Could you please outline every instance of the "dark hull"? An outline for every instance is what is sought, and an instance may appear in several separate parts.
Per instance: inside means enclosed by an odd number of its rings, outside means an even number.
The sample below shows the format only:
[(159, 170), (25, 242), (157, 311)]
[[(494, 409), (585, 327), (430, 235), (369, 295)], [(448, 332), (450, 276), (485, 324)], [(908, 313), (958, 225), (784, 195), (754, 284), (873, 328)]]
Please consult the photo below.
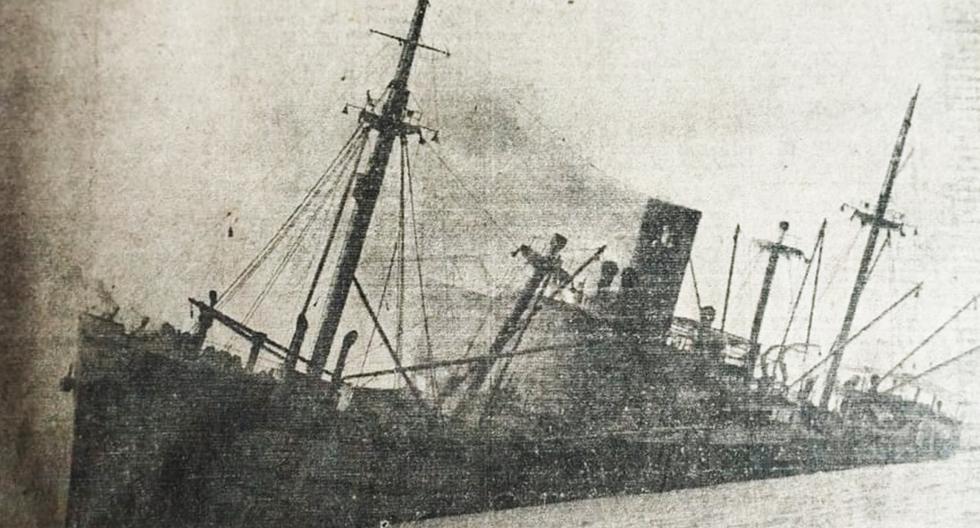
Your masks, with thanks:
[(101, 332), (84, 331), (78, 375), (73, 384), (76, 401), (75, 430), (67, 526), (376, 526), (381, 519), (397, 521), (623, 493), (640, 493), (873, 464), (916, 461), (950, 456), (957, 442), (956, 427), (924, 422), (906, 431), (882, 431), (811, 417), (810, 423), (723, 423), (662, 426), (576, 435), (487, 434), (462, 421), (443, 420), (420, 413), (412, 398), (400, 391), (365, 390), (355, 393), (350, 406), (341, 412), (326, 390), (310, 390), (310, 381), (287, 383), (267, 375), (249, 374), (237, 366), (176, 358), (159, 351), (126, 349), (118, 343), (121, 335), (104, 326)]

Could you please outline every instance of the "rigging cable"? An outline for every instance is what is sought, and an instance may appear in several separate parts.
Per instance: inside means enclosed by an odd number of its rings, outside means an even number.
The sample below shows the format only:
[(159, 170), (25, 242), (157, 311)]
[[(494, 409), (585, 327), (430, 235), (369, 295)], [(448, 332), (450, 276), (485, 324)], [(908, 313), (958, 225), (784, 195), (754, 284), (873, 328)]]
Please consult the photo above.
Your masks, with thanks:
[[(337, 212), (330, 230), (326, 244), (319, 261), (306, 298), (302, 307), (301, 314), (305, 314), (310, 306), (315, 291), (325, 265), (326, 260), (331, 248), (340, 223), (354, 183), (357, 177), (357, 171), (358, 161), (354, 166), (339, 203)], [(364, 150), (370, 129), (365, 128), (361, 140), (360, 151)], [(360, 159), (360, 153), (357, 158)]]
[[(392, 250), (392, 254), (389, 260), (384, 280), (382, 286), (382, 291), (379, 300), (379, 309), (384, 306), (392, 273), (399, 249), (399, 241), (396, 237)], [(359, 370), (363, 371), (370, 353), (371, 347), (378, 328), (372, 327)]]
[(350, 136), (336, 156), (286, 219), (258, 253), (235, 278), (218, 298), (218, 306), (226, 302), (238, 292), (242, 286), (255, 272), (261, 265), (264, 260), (285, 236), (287, 231), (292, 228), (301, 213), (308, 208), (321, 189), (338, 162), (347, 155), (357, 136), (362, 132), (363, 126), (359, 125)]
[(419, 403), (423, 408), (426, 407), (423, 398), (421, 394), (408, 376), (392, 346), (377, 317), (375, 312), (370, 304), (362, 287), (359, 281), (355, 276), (352, 281), (360, 299), (372, 321), (387, 350), (391, 356), (396, 368)]
[[(327, 200), (323, 200), (303, 227), (297, 237), (292, 243), (257, 297), (252, 303), (242, 321), (247, 323), (271, 290), (275, 282), (284, 270), (288, 263), (299, 249), (306, 234), (321, 212), (326, 209)], [(356, 151), (350, 151), (350, 155), (345, 159), (346, 164), (353, 161), (353, 165), (343, 165), (351, 167), (351, 171), (355, 172), (360, 163), (366, 144), (365, 140)], [(327, 193), (327, 197), (336, 190), (336, 184)]]
[(873, 273), (882, 255), (885, 251), (885, 249), (891, 245), (891, 236), (890, 231), (886, 231), (886, 236), (884, 242), (878, 250), (878, 252), (869, 269), (868, 273), (869, 279)]
[[(426, 343), (427, 356), (426, 361), (432, 362), (432, 350), (431, 337), (425, 293), (425, 289), (421, 264), (422, 260), (420, 239), (414, 197), (413, 178), (407, 144), (407, 141), (403, 136), (402, 141), (402, 151), (405, 161), (408, 177), (408, 187), (413, 237), (414, 241), (416, 268), (418, 279), (424, 332)], [(438, 392), (435, 382), (434, 376), (430, 373), (430, 384), (434, 393)]]
[[(446, 170), (449, 175), (458, 183), (460, 188), (466, 193), (473, 202), (486, 216), (498, 231), (498, 235), (505, 239), (504, 241), (512, 243), (519, 239), (513, 233), (501, 225), (483, 203), (482, 199), (474, 194), (463, 182), (461, 177), (452, 168), (435, 147), (431, 147), (430, 150), (439, 162)], [(431, 145), (433, 142), (427, 142), (426, 145)]]
[(762, 252), (753, 252), (756, 254), (745, 268), (747, 271), (744, 275), (744, 277), (736, 289), (732, 297), (740, 297), (744, 292), (747, 287), (749, 282), (753, 277), (750, 272), (756, 265), (761, 258)]
[[(254, 314), (265, 298), (291, 258), (298, 250), (305, 235), (322, 211), (326, 208), (327, 200), (336, 189), (336, 182), (325, 192), (325, 200), (319, 202), (306, 222), (298, 235), (287, 248), (285, 254), (278, 264), (258, 295), (249, 306), (242, 320), (243, 324), (249, 322)], [(228, 288), (229, 295), (224, 298), (226, 302), (231, 300), (240, 290), (245, 283), (261, 265), (275, 247), (285, 236), (289, 229), (283, 231), (281, 236), (274, 243), (270, 240), (269, 251), (256, 257), (250, 265), (252, 269), (241, 275), (245, 278), (234, 289)], [(326, 180), (327, 175), (349, 162), (355, 151), (349, 148), (354, 145), (353, 141), (349, 141), (342, 150), (342, 155), (334, 160), (331, 167), (324, 173), (317, 185)], [(302, 210), (308, 210), (313, 199), (321, 194), (322, 188), (311, 190), (304, 199), (305, 205)], [(366, 141), (361, 144), (357, 152), (358, 164), (365, 145)], [(224, 349), (231, 348), (232, 340), (224, 343)], [(298, 219), (298, 215), (290, 224), (290, 229)], [(337, 165), (338, 161), (345, 164)]]
[[(484, 204), (484, 200), (474, 194), (463, 182), (462, 178), (448, 163), (439, 153), (437, 148), (433, 147), (428, 150), (430, 150), (452, 179), (457, 185), (472, 201), (477, 208), (483, 212), (487, 219), (497, 230), (496, 234), (499, 240), (508, 244), (517, 245), (518, 237), (511, 231), (502, 226)], [(512, 278), (519, 272), (522, 267), (516, 266), (510, 268), (503, 280), (496, 277), (489, 277), (495, 282), (493, 286), (496, 290), (501, 288), (500, 283), (509, 283)], [(431, 145), (435, 142), (427, 142), (426, 145)], [(489, 194), (485, 190), (484, 194)], [(537, 238), (539, 237), (534, 237), (532, 241)]]
[(834, 356), (835, 349), (841, 351), (880, 320), (910, 297), (918, 294), (924, 284), (920, 282), (908, 291), (890, 306), (880, 313), (859, 330), (851, 335), (845, 342), (839, 345), (836, 342), (832, 347), (830, 353), (817, 362), (795, 380), (786, 387), (791, 388), (808, 376), (820, 366), (825, 363)]
[(786, 343), (800, 302), (811, 270), (815, 254), (818, 251), (822, 248), (827, 221), (825, 219), (818, 234), (810, 259), (808, 259), (804, 274), (798, 291), (792, 306), (788, 322), (784, 331), (776, 361), (776, 365), (779, 366), (783, 381), (785, 383), (787, 376), (786, 367), (784, 361), (786, 349)]
[(822, 266), (822, 257), (825, 243), (821, 242), (817, 255), (817, 264), (815, 270), (811, 300), (810, 310), (809, 311), (803, 356), (803, 362), (805, 363), (807, 354), (811, 340), (812, 329), (816, 302), (818, 293), (819, 279), (820, 273)]
[(839, 256), (831, 271), (819, 300), (823, 301), (827, 293), (834, 282), (844, 263), (852, 252), (861, 233), (861, 229), (856, 229), (853, 237), (844, 253)]

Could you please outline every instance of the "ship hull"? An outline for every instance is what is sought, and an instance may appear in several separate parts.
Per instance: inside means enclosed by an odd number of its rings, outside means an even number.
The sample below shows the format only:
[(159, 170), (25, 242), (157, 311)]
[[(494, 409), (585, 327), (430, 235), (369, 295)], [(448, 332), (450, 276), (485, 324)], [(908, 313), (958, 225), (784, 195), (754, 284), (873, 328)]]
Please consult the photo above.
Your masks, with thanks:
[(624, 493), (640, 493), (873, 464), (915, 461), (949, 456), (955, 447), (955, 434), (939, 434), (937, 425), (899, 433), (857, 429), (847, 424), (823, 423), (823, 432), (796, 424), (747, 424), (723, 423), (661, 426), (575, 435), (487, 434), (466, 424), (419, 414), (409, 394), (399, 391), (361, 391), (345, 405), (294, 380), (288, 383), (265, 374), (249, 374), (235, 364), (176, 357), (166, 350), (125, 346), (125, 333), (107, 321), (84, 323), (78, 369), (74, 382), (75, 428), (67, 526), (371, 526), (383, 520), (399, 521)]

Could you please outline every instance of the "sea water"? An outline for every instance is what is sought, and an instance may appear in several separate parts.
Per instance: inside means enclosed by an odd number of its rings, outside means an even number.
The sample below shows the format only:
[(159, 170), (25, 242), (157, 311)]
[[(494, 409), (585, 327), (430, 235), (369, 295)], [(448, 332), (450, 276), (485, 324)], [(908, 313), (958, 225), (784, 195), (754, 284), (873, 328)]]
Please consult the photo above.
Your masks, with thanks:
[(419, 528), (478, 527), (488, 526), (541, 528), (558, 527), (800, 527), (980, 527), (980, 451), (961, 452), (948, 460), (909, 464), (864, 467), (849, 470), (728, 484), (654, 494), (611, 497), (424, 521), (403, 525)]

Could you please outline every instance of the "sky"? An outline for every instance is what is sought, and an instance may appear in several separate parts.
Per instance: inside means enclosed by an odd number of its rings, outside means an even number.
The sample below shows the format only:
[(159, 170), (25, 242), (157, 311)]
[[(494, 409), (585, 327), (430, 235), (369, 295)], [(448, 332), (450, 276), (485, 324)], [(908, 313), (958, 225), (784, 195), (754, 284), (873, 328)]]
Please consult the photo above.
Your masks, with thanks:
[[(809, 253), (822, 220), (829, 220), (821, 292), (815, 311), (814, 338), (826, 347), (838, 330), (865, 236), (840, 205), (872, 202), (878, 193), (908, 100), (922, 86), (891, 208), (906, 216), (908, 237), (892, 237), (857, 312), (860, 327), (914, 284), (925, 281), (924, 292), (853, 344), (844, 361), (848, 369), (887, 368), (980, 290), (980, 208), (980, 166), (976, 3), (964, 0), (927, 2), (763, 0), (718, 2), (433, 0), (422, 40), (452, 54), (421, 53), (412, 79), (413, 104), (426, 124), (441, 131), (439, 147), (415, 146), (422, 233), (429, 252), (455, 264), (426, 269), (442, 281), (463, 281), (470, 288), (497, 291), (520, 285), (521, 267), (507, 255), (520, 243), (542, 244), (556, 230), (571, 238), (565, 259), (578, 262), (601, 244), (610, 244), (609, 258), (627, 261), (638, 205), (648, 195), (703, 211), (692, 258), (703, 303), (722, 305), (732, 231), (742, 225), (728, 329), (747, 335), (764, 263), (755, 241), (776, 237), (779, 221), (791, 223), (787, 241)], [(355, 123), (341, 108), (382, 92), (396, 61), (398, 45), (367, 30), (403, 34), (413, 6), (408, 0), (298, 1), (285, 6), (250, 0), (222, 2), (151, 2), (10, 3), (3, 16), (28, 22), (31, 39), (15, 80), (33, 88), (38, 104), (32, 108), (22, 154), (31, 172), (20, 190), (32, 230), (29, 252), (37, 278), (31, 283), (40, 325), (56, 346), (38, 345), (29, 387), (40, 395), (67, 370), (75, 313), (97, 302), (93, 285), (102, 282), (131, 322), (145, 316), (189, 326), (187, 298), (225, 287), (269, 238), (334, 156)], [(969, 310), (911, 361), (908, 371), (919, 371), (979, 342), (978, 311)], [(762, 339), (779, 340), (805, 264), (781, 261)], [(930, 384), (972, 402), (962, 415), (980, 422), (980, 391), (973, 382), (980, 364), (977, 357), (930, 376)], [(302, 296), (303, 274), (277, 287), (262, 317), (289, 319)], [(696, 304), (690, 280), (682, 292), (677, 314), (693, 316)], [(45, 406), (53, 424), (68, 419), (69, 404)], [(377, 246), (367, 255), (383, 257), (388, 249)], [(285, 342), (289, 328), (270, 330)], [(316, 254), (315, 240), (301, 254)], [(453, 168), (450, 175), (432, 152)]]
[[(838, 329), (865, 236), (840, 205), (873, 202), (879, 190), (908, 99), (922, 87), (892, 205), (913, 227), (887, 247), (856, 318), (860, 326), (921, 280), (924, 293), (855, 343), (844, 364), (887, 368), (976, 292), (980, 273), (971, 243), (980, 237), (975, 141), (978, 113), (968, 99), (977, 86), (963, 85), (964, 55), (976, 51), (976, 39), (957, 32), (962, 7), (954, 3), (726, 2), (724, 6), (683, 2), (436, 2), (431, 5), (422, 40), (452, 52), (449, 58), (423, 51), (413, 75), (413, 103), (429, 125), (442, 131), (439, 152), (457, 173), (447, 176), (433, 157), (420, 152), (416, 171), (422, 179), (423, 218), (435, 222), (432, 252), (445, 255), (476, 240), (469, 229), (488, 229), (496, 240), (480, 249), (490, 271), (474, 280), (515, 288), (513, 262), (504, 257), (522, 231), (541, 243), (557, 227), (570, 230), (573, 261), (603, 243), (621, 242), (618, 260), (625, 261), (634, 230), (614, 209), (635, 210), (634, 201), (650, 195), (704, 212), (693, 256), (703, 302), (722, 304), (732, 230), (742, 225), (729, 328), (747, 335), (764, 263), (756, 242), (775, 237), (779, 220), (791, 222), (787, 241), (809, 252), (822, 219), (828, 218), (823, 291), (816, 309), (814, 336), (826, 347)], [(366, 89), (380, 94), (393, 69), (398, 45), (367, 30), (401, 33), (411, 14), (411, 2), (375, 0), (346, 5), (307, 1), (283, 9), (258, 2), (102, 4), (90, 10), (53, 9), (53, 25), (82, 27), (83, 44), (53, 35), (59, 49), (54, 70), (78, 97), (52, 118), (67, 149), (51, 153), (51, 166), (36, 183), (48, 221), (61, 232), (87, 281), (103, 281), (127, 312), (188, 325), (186, 299), (226, 285), (271, 235), (340, 147), (354, 120), (338, 112), (345, 103), (362, 104)], [(805, 264), (781, 262), (763, 337), (779, 340)], [(980, 340), (972, 328), (978, 314), (970, 310), (908, 365), (920, 370)], [(934, 379), (938, 385), (967, 391), (975, 360)], [(302, 274), (272, 301), (283, 315), (303, 283)], [(697, 313), (692, 285), (687, 283), (677, 310), (682, 316)], [(450, 191), (450, 178), (461, 178), (466, 191)]]

